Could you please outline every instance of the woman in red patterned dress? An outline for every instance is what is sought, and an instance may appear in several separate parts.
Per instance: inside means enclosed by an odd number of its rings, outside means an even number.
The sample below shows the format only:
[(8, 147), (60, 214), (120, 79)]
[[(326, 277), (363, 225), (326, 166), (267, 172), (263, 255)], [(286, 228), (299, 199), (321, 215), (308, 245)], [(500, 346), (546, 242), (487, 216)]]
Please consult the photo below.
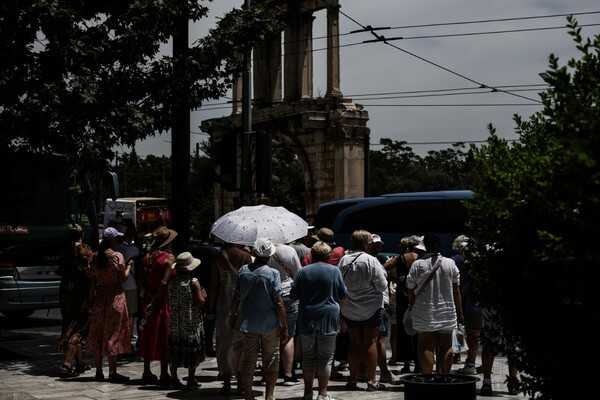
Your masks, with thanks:
[(103, 357), (107, 355), (109, 367), (108, 381), (114, 383), (128, 382), (129, 378), (117, 373), (117, 355), (131, 352), (131, 333), (125, 295), (121, 284), (129, 276), (131, 262), (126, 265), (122, 254), (112, 249), (119, 243), (119, 237), (123, 235), (114, 228), (110, 227), (105, 229), (102, 242), (99, 247), (96, 265), (93, 272), (96, 280), (96, 291), (91, 316), (90, 329), (88, 337), (88, 351), (94, 356), (96, 367), (96, 374), (94, 380), (103, 382), (104, 378), (102, 366)]
[[(172, 268), (175, 258), (170, 252), (165, 250), (178, 233), (163, 226), (156, 229), (152, 234), (152, 240), (149, 251), (144, 257), (140, 271), (139, 284), (143, 291), (142, 310), (144, 310), (144, 317), (138, 328), (138, 352), (144, 361), (144, 368), (142, 378), (142, 384), (154, 384), (158, 383), (162, 386), (168, 386), (172, 382), (168, 370), (168, 336), (169, 310), (167, 302), (167, 290), (170, 277), (174, 272)], [(151, 361), (160, 361), (160, 381), (151, 371), (150, 365)]]

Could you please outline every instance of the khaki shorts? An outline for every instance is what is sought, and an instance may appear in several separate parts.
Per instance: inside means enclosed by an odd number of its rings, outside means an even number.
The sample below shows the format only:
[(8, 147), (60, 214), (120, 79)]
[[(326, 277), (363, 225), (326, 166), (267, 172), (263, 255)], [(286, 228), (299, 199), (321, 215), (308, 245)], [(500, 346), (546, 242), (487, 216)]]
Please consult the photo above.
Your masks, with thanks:
[(256, 362), (258, 358), (259, 348), (261, 351), (263, 368), (265, 372), (279, 372), (280, 329), (275, 327), (274, 329), (263, 334), (257, 334), (243, 333), (244, 345), (242, 359), (242, 372), (249, 374), (253, 374), (256, 367)]

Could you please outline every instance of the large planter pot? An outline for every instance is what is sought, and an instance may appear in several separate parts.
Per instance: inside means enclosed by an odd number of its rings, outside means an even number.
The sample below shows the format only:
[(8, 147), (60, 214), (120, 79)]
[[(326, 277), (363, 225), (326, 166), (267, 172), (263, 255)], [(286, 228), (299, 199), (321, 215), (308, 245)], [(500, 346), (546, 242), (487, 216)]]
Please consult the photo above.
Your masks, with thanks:
[(402, 376), (401, 380), (404, 385), (404, 400), (475, 400), (477, 395), (476, 388), (476, 384), (479, 380), (479, 377), (454, 374), (429, 374), (425, 375), (419, 374)]

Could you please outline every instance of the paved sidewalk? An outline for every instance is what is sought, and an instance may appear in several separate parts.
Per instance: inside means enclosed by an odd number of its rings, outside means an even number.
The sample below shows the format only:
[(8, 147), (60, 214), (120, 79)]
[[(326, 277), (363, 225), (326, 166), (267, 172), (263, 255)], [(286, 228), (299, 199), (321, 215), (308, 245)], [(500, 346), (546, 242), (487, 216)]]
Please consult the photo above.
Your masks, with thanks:
[[(119, 359), (119, 373), (131, 377), (129, 384), (113, 384), (93, 381), (94, 369), (78, 377), (67, 380), (59, 380), (58, 374), (63, 355), (55, 350), (60, 328), (56, 327), (56, 332), (37, 333), (12, 331), (8, 334), (4, 333), (0, 337), (0, 399), (22, 400), (37, 399), (160, 399), (168, 398), (183, 399), (201, 398), (206, 400), (219, 399), (243, 399), (243, 395), (224, 396), (220, 394), (221, 382), (217, 380), (217, 367), (215, 358), (209, 358), (198, 368), (196, 376), (202, 387), (194, 391), (165, 390), (152, 386), (142, 386), (140, 382), (143, 367), (141, 361), (136, 357)], [(337, 400), (364, 400), (364, 396), (379, 400), (404, 399), (404, 389), (402, 385), (387, 385), (387, 391), (365, 392), (366, 383), (359, 383), (360, 391), (347, 391), (345, 385), (348, 373), (344, 371), (345, 377), (338, 380), (331, 381), (329, 389), (330, 395)], [(493, 385), (496, 392), (496, 398), (501, 397), (526, 400), (526, 396), (509, 396), (506, 387), (503, 383), (508, 369), (505, 358), (497, 358), (494, 365)], [(303, 395), (303, 384), (289, 387), (278, 384), (275, 389), (275, 399), (301, 400)], [(259, 385), (260, 377), (255, 378), (254, 394), (257, 399), (264, 398), (264, 386)], [(389, 370), (398, 375), (400, 366), (392, 366)], [(159, 370), (158, 362), (154, 362), (151, 367), (156, 374)], [(178, 371), (181, 378), (187, 376), (187, 371), (182, 368)], [(106, 376), (107, 368), (105, 359), (104, 371)], [(461, 366), (454, 365), (454, 370)], [(301, 372), (297, 371), (299, 380)], [(478, 381), (477, 388), (482, 385)]]

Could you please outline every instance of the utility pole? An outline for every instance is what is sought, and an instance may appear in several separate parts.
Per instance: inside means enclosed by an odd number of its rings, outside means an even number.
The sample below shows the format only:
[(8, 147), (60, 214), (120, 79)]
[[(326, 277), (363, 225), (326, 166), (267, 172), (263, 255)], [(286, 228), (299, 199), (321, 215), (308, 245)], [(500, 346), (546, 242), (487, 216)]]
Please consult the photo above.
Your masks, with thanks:
[[(250, 146), (252, 130), (252, 97), (251, 93), (252, 83), (251, 58), (251, 50), (244, 51), (243, 57), (244, 69), (242, 77), (242, 127), (243, 131), (241, 145), (241, 162), (240, 197), (241, 205), (245, 206), (250, 204), (251, 186), (251, 165)], [(245, 0), (245, 6), (248, 10), (251, 5), (251, 0)]]
[[(190, 190), (190, 126), (189, 87), (188, 81), (175, 86), (177, 91), (176, 102), (174, 106), (172, 133), (172, 152), (171, 156), (172, 172), (172, 188), (171, 195), (172, 227), (179, 234), (172, 245), (176, 254), (189, 249), (190, 235), (190, 206), (189, 202)], [(176, 19), (173, 36), (174, 77), (183, 79), (187, 76), (188, 34), (189, 17), (186, 2), (182, 1), (180, 7), (180, 13)]]

